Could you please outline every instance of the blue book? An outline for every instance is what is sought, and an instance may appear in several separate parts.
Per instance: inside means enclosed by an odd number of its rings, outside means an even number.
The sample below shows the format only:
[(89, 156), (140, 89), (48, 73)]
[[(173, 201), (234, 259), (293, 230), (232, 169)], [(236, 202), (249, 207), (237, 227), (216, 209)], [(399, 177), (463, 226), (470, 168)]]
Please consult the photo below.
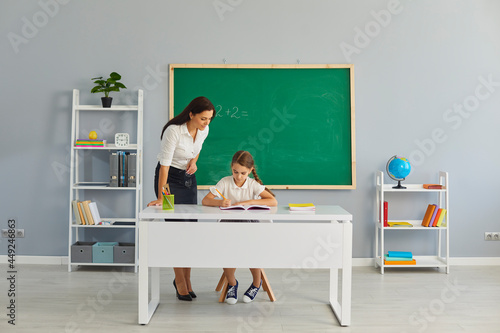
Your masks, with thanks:
[(391, 257), (388, 255), (386, 255), (384, 256), (386, 261), (411, 261), (412, 259), (413, 258), (405, 257)]
[(412, 252), (396, 251), (388, 251), (388, 256), (391, 257), (399, 257), (408, 258), (412, 258)]

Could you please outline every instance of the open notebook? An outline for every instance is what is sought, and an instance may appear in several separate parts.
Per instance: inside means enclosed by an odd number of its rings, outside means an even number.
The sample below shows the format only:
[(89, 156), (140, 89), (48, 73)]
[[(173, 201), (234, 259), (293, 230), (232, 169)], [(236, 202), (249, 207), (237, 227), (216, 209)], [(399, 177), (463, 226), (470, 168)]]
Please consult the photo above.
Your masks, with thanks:
[(221, 210), (270, 210), (270, 207), (266, 205), (234, 205), (232, 206), (224, 207), (220, 207)]

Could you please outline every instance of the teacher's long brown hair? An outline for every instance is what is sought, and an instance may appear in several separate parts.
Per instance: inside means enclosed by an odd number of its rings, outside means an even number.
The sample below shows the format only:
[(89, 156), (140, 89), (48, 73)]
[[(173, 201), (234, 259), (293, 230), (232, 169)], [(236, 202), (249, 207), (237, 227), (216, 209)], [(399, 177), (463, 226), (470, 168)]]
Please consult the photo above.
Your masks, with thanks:
[(161, 134), (161, 140), (164, 133), (168, 126), (173, 125), (182, 125), (190, 120), (190, 113), (195, 114), (201, 113), (205, 111), (213, 111), (212, 121), (216, 115), (216, 111), (211, 101), (205, 97), (201, 96), (192, 100), (179, 115), (176, 116), (169, 121), (167, 123), (163, 128)]

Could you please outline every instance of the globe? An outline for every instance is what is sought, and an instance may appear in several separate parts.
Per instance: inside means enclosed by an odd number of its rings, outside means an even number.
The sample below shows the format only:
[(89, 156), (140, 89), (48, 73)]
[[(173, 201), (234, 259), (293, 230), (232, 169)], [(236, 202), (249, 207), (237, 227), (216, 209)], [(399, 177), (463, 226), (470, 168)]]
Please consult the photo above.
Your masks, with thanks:
[(409, 174), (411, 170), (411, 166), (409, 162), (405, 157), (402, 157), (395, 155), (389, 159), (386, 166), (386, 170), (390, 178), (396, 181), (398, 181), (398, 185), (393, 187), (397, 189), (404, 189), (407, 187), (401, 186), (401, 181), (404, 181)]

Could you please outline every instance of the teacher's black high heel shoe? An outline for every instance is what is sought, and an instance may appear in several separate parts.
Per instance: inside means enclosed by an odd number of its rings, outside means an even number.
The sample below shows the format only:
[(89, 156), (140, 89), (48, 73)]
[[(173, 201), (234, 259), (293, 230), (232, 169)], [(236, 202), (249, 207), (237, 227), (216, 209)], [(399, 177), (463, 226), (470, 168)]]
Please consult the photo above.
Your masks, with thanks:
[(192, 301), (192, 296), (190, 294), (184, 295), (179, 294), (176, 285), (175, 280), (174, 278), (173, 284), (175, 288), (176, 291), (176, 295), (179, 300), (188, 301)]

